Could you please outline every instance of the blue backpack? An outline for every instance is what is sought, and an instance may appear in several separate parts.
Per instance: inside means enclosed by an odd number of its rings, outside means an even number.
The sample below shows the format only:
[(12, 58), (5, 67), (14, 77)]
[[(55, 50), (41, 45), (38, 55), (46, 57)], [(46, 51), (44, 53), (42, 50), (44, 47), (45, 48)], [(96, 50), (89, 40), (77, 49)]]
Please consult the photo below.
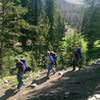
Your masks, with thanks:
[(52, 54), (52, 56), (54, 60), (55, 63), (57, 61), (57, 57), (56, 54)]

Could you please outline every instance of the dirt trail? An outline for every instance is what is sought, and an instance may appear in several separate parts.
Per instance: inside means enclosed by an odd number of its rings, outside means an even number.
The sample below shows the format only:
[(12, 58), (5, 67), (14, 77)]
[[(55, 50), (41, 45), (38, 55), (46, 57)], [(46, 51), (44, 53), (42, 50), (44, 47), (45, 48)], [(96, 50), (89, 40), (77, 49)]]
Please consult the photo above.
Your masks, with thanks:
[(38, 85), (34, 88), (27, 85), (21, 90), (18, 92), (13, 90), (12, 88), (7, 90), (3, 90), (6, 91), (0, 96), (0, 100), (100, 100), (100, 69), (100, 65), (93, 65), (95, 66), (88, 67), (80, 71), (76, 70), (75, 72), (72, 72), (71, 69), (67, 69), (66, 71), (62, 71), (58, 72), (54, 75), (53, 74), (49, 80), (48, 81), (45, 77), (45, 75), (44, 75), (36, 80), (35, 80)]

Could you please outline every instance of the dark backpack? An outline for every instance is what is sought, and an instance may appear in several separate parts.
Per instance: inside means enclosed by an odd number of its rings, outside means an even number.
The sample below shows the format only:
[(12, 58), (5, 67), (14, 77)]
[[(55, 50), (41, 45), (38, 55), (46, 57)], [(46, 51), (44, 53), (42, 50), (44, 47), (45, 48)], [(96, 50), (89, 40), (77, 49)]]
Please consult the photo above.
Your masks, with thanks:
[(31, 70), (31, 68), (30, 67), (26, 67), (24, 73), (32, 71)]
[(51, 56), (53, 57), (55, 64), (57, 60), (57, 55), (53, 53), (51, 53)]
[(18, 69), (18, 72), (24, 72), (26, 68), (25, 67), (23, 63), (22, 62), (18, 62), (16, 65)]
[(77, 48), (77, 52), (79, 55), (81, 59), (82, 57), (82, 52), (80, 48)]

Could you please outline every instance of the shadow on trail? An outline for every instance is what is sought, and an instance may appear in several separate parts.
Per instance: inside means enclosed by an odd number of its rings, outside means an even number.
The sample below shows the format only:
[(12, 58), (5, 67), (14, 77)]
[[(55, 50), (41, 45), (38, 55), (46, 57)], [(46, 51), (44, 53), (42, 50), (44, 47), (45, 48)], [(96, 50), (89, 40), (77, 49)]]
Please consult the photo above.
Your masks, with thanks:
[(1, 98), (0, 96), (0, 100), (6, 100), (11, 97), (17, 94), (19, 92), (14, 90), (16, 89), (9, 89), (5, 91), (5, 93)]
[[(100, 65), (95, 65), (91, 66), (91, 68), (87, 68), (83, 70), (79, 71), (72, 72), (71, 74), (69, 73), (65, 73), (62, 78), (61, 80), (63, 81), (61, 83), (64, 85), (61, 87), (63, 90), (64, 95), (65, 93), (64, 98), (65, 96), (64, 100), (89, 100), (90, 97), (94, 97), (95, 94), (99, 94), (99, 96), (94, 98), (96, 99), (94, 100), (100, 100)], [(66, 77), (69, 77), (69, 79), (66, 79)]]
[(41, 77), (40, 78), (36, 80), (36, 82), (38, 85), (43, 83), (47, 81), (47, 77), (45, 76)]
[[(41, 73), (41, 76), (37, 78), (32, 81), (33, 85), (35, 83), (38, 85), (45, 83), (47, 81), (48, 81), (47, 75), (44, 75), (47, 73), (43, 73), (42, 75)], [(53, 76), (52, 72), (50, 75), (51, 76)]]
[(32, 79), (32, 83), (30, 84), (35, 84), (39, 85), (47, 81), (47, 77), (46, 76), (42, 76), (40, 77), (33, 80)]
[[(93, 96), (95, 94), (100, 94), (100, 65), (94, 65), (90, 68), (87, 68), (83, 70), (79, 71), (71, 72), (73, 71), (66, 72), (60, 79), (55, 82), (56, 86), (45, 87), (47, 88), (45, 89), (39, 90), (37, 90), (41, 92), (36, 92), (38, 93), (34, 95), (34, 92), (33, 95), (31, 91), (31, 93), (28, 94), (30, 94), (30, 98), (27, 98), (27, 100), (45, 100), (43, 99), (48, 100), (88, 100), (88, 98)], [(99, 100), (100, 100), (100, 98), (98, 99)], [(95, 100), (97, 100), (96, 98)]]

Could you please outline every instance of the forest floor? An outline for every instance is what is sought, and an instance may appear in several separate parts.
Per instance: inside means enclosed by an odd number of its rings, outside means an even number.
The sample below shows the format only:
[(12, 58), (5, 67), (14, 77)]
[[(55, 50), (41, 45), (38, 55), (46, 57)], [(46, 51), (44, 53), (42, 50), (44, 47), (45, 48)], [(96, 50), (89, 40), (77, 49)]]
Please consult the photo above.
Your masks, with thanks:
[[(0, 87), (0, 100), (100, 100), (100, 65), (91, 65), (93, 66), (88, 66), (85, 68), (79, 71), (77, 68), (77, 70), (73, 72), (71, 70), (73, 69), (69, 68), (68, 69), (56, 72), (56, 74), (55, 75), (51, 75), (50, 79), (47, 80), (45, 76), (46, 76), (46, 72), (45, 74), (41, 74), (37, 79), (34, 80), (34, 83), (37, 83), (32, 86), (30, 86), (31, 81), (27, 82), (27, 85), (25, 82), (25, 86), (19, 91), (15, 91), (15, 86), (8, 85), (10, 86), (4, 87), (2, 84)], [(35, 85), (35, 88), (34, 86)]]

